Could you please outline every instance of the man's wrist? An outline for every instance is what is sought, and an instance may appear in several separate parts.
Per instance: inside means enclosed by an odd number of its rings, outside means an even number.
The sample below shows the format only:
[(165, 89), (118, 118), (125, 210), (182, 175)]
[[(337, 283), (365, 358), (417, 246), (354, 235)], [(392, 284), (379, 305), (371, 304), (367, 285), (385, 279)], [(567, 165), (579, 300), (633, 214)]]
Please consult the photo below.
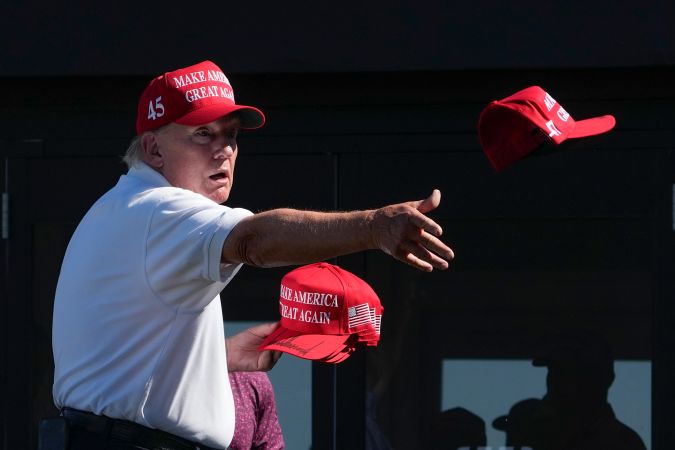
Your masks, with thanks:
[(376, 225), (376, 221), (378, 209), (373, 210), (366, 210), (364, 222), (365, 222), (365, 228), (367, 231), (367, 240), (366, 244), (368, 249), (379, 249), (379, 245), (377, 237), (378, 235)]

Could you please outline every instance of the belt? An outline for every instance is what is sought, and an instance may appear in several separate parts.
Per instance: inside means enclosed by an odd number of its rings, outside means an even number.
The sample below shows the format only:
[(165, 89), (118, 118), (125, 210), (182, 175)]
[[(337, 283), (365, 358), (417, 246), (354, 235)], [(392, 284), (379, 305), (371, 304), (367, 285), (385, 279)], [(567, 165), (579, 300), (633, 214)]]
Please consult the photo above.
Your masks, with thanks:
[(112, 439), (137, 445), (152, 450), (217, 450), (210, 447), (204, 446), (163, 431), (149, 428), (131, 421), (110, 418), (70, 408), (63, 408), (62, 413), (70, 427), (79, 428), (91, 433), (100, 435), (106, 439)]

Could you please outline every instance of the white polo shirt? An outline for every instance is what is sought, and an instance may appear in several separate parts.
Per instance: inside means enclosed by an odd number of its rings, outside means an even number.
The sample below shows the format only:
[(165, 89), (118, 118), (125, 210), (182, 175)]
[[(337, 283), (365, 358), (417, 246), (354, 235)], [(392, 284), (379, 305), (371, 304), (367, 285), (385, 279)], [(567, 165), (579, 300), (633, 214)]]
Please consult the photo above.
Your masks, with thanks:
[(126, 419), (217, 448), (227, 448), (234, 430), (234, 408), (227, 370), (222, 313), (219, 294), (242, 265), (224, 265), (220, 262), (223, 243), (234, 226), (252, 212), (222, 206), (199, 194), (171, 186), (165, 178), (145, 164), (122, 176), (117, 184), (94, 204), (77, 227), (66, 251), (56, 292), (53, 321), (53, 347), (55, 364), (54, 399), (58, 407), (66, 406), (114, 418)]

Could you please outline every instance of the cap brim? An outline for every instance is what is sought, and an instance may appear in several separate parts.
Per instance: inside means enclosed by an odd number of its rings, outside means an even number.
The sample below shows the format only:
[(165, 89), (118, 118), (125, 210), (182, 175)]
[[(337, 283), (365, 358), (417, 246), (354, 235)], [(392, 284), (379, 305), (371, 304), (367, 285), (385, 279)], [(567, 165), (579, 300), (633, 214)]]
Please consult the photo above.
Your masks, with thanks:
[(346, 349), (329, 358), (324, 360), (323, 362), (335, 364), (339, 363), (345, 360), (355, 351), (355, 347), (347, 347)]
[(355, 339), (350, 335), (350, 339), (346, 342), (344, 347), (341, 348), (334, 353), (319, 361), (330, 363), (337, 363), (342, 361), (351, 355), (356, 349), (357, 344)]
[(492, 424), (493, 428), (498, 429), (496, 430), (506, 431), (508, 427), (508, 417), (507, 415), (503, 415), (498, 417), (493, 420)]
[(246, 129), (253, 129), (260, 128), (265, 122), (265, 116), (261, 111), (254, 107), (243, 105), (230, 105), (222, 103), (216, 103), (203, 106), (175, 120), (179, 124), (193, 126), (207, 124), (227, 115), (237, 112), (241, 121), (241, 128)]
[(351, 335), (300, 334), (299, 332), (280, 327), (268, 336), (258, 348), (260, 350), (274, 350), (284, 352), (304, 359), (315, 360), (323, 360), (329, 358), (342, 351), (346, 348)]
[(578, 138), (606, 133), (615, 127), (616, 121), (612, 115), (601, 116), (582, 120), (575, 121), (574, 129), (568, 134), (568, 138)]

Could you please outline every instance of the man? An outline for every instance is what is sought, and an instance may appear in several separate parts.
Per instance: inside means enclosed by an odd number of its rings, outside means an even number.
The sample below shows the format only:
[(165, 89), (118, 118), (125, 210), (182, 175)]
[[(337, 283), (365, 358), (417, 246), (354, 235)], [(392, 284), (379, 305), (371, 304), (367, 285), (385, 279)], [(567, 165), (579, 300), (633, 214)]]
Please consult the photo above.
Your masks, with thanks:
[(542, 400), (538, 398), (526, 398), (513, 404), (508, 413), (493, 420), (492, 427), (506, 433), (505, 441), (506, 447), (516, 450), (554, 450), (559, 446), (560, 433), (558, 420), (553, 409)]
[(547, 390), (540, 403), (545, 409), (550, 426), (552, 417), (555, 421), (554, 426), (549, 428), (554, 439), (548, 439), (550, 445), (546, 448), (561, 449), (591, 450), (602, 448), (621, 450), (646, 450), (646, 446), (638, 433), (618, 419), (608, 399), (609, 390), (615, 379), (613, 352), (607, 340), (601, 335), (591, 330), (581, 329), (571, 329), (554, 335), (543, 354), (535, 358), (531, 364), (540, 367), (547, 367), (546, 384)]
[(225, 340), (219, 294), (243, 264), (265, 267), (310, 263), (368, 249), (379, 249), (420, 270), (446, 269), (454, 253), (440, 239), (441, 227), (423, 214), (439, 206), (441, 192), (435, 191), (425, 200), (392, 205), (374, 210), (326, 213), (279, 208), (257, 214), (220, 205), (229, 198), (238, 151), (237, 130), (262, 127), (265, 116), (256, 108), (236, 104), (228, 79), (214, 63), (206, 61), (167, 73), (152, 80), (139, 99), (136, 135), (124, 159), (131, 166), (115, 187), (100, 198), (81, 221), (66, 251), (56, 292), (53, 331), (55, 369), (54, 398), (71, 428), (71, 448), (227, 448), (233, 435), (234, 409), (227, 371), (269, 370), (280, 355), (256, 350), (276, 324), (260, 325)]

